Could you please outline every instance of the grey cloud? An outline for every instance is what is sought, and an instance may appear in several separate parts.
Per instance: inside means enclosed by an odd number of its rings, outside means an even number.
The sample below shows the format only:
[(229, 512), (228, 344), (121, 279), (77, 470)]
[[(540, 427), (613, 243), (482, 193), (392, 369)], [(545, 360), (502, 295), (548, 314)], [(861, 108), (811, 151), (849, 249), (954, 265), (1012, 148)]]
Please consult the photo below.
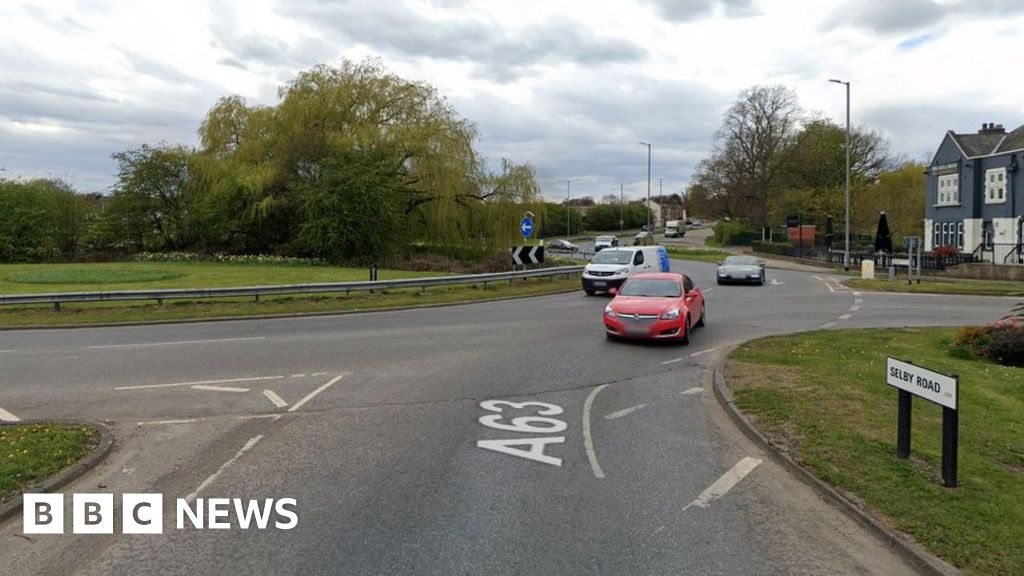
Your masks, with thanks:
[(646, 148), (638, 144), (645, 140), (653, 144), (652, 164), (653, 190), (657, 192), (658, 178), (665, 178), (665, 193), (676, 192), (687, 181), (695, 165), (707, 155), (720, 120), (732, 97), (713, 92), (702, 86), (631, 75), (624, 75), (595, 89), (580, 86), (596, 86), (598, 82), (580, 81), (558, 87), (540, 88), (534, 94), (536, 103), (525, 106), (514, 106), (495, 96), (454, 99), (453, 103), (462, 115), (476, 122), (481, 136), (479, 146), (483, 154), (493, 163), (503, 157), (533, 164), (547, 196), (564, 199), (564, 178), (580, 178), (572, 185), (573, 195), (601, 196), (619, 192), (619, 183), (626, 183), (626, 195), (646, 191)]
[(501, 81), (512, 81), (540, 64), (573, 62), (586, 66), (640, 61), (647, 57), (647, 52), (637, 44), (621, 39), (596, 35), (585, 29), (577, 22), (564, 18), (557, 18), (519, 32), (510, 32), (495, 23), (462, 18), (437, 20), (426, 19), (398, 4), (361, 0), (342, 4), (323, 2), (289, 3), (279, 9), (284, 13), (307, 23), (325, 27), (333, 34), (339, 34), (350, 42), (363, 43), (378, 49), (403, 55), (474, 63), (474, 72), (479, 76)]
[(91, 31), (91, 29), (77, 20), (66, 15), (57, 16), (39, 6), (31, 5), (23, 8), (26, 13), (47, 26), (65, 33), (71, 34)]
[(888, 0), (850, 0), (836, 8), (830, 16), (822, 23), (821, 28), (827, 30), (844, 27), (861, 28), (885, 35), (911, 32), (932, 26), (951, 16), (989, 16), (995, 18), (1001, 18), (1011, 14), (1024, 13), (1024, 4), (1017, 0), (962, 0), (952, 3), (941, 3), (934, 0), (902, 0), (895, 2)]
[(712, 16), (717, 12), (723, 13), (726, 17), (737, 18), (758, 15), (760, 11), (752, 0), (643, 0), (643, 2), (655, 8), (656, 12), (665, 19), (675, 22), (689, 22)]
[(194, 85), (203, 83), (203, 82), (175, 68), (136, 52), (122, 48), (119, 49), (126, 61), (134, 71), (140, 74), (149, 76), (163, 81)]

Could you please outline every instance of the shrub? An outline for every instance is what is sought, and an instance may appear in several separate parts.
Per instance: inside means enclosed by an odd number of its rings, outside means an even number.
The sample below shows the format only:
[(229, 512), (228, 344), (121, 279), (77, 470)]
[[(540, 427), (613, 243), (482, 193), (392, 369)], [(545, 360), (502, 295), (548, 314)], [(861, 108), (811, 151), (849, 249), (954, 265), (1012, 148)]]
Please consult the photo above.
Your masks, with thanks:
[(715, 225), (714, 232), (714, 238), (719, 245), (751, 245), (752, 242), (760, 239), (760, 234), (742, 223), (735, 221), (720, 221)]
[(959, 255), (959, 250), (956, 246), (944, 245), (935, 247), (931, 252), (932, 255), (936, 257), (953, 257)]
[(953, 340), (954, 347), (975, 357), (986, 357), (986, 346), (988, 345), (993, 329), (988, 326), (967, 326), (958, 331)]
[(755, 251), (780, 255), (788, 255), (791, 248), (792, 248), (789, 243), (781, 242), (765, 242), (757, 240), (751, 243), (751, 245)]
[(1024, 367), (1024, 327), (1015, 326), (993, 330), (991, 337), (985, 349), (988, 358), (1003, 365)]

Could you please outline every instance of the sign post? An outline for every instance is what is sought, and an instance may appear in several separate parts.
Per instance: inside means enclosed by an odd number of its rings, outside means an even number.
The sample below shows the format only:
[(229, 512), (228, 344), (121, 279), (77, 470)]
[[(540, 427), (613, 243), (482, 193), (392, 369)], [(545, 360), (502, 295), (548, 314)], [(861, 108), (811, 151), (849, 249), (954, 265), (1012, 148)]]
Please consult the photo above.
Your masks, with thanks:
[(958, 421), (958, 376), (938, 373), (892, 357), (888, 357), (886, 367), (887, 383), (899, 389), (898, 404), (897, 457), (904, 459), (909, 458), (910, 454), (911, 434), (912, 396), (918, 396), (941, 406), (943, 410), (942, 476), (944, 487), (957, 487)]

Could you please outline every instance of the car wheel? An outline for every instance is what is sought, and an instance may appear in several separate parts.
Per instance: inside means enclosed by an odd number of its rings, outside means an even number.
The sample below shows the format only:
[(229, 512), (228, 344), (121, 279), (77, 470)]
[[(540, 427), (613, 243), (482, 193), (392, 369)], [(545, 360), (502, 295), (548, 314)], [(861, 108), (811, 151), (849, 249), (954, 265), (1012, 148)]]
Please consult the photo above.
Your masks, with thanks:
[(706, 305), (703, 305), (700, 317), (696, 325), (698, 327), (702, 327), (705, 325), (705, 321)]
[(593, 296), (596, 294), (596, 290), (586, 289), (584, 290), (587, 296)]
[(690, 317), (691, 316), (687, 315), (685, 323), (685, 331), (683, 336), (680, 341), (682, 345), (688, 345), (690, 342), (690, 333), (691, 329), (690, 322)]
[(722, 280), (718, 279), (717, 282), (718, 285), (722, 285), (725, 283)]

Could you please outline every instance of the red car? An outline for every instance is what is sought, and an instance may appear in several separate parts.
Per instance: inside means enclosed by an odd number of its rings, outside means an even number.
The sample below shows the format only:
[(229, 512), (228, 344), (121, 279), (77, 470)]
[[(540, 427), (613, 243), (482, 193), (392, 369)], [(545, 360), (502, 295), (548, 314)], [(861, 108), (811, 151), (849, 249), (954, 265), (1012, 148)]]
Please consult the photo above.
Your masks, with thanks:
[(705, 325), (705, 304), (702, 292), (688, 276), (676, 273), (642, 273), (632, 276), (619, 290), (611, 292), (616, 296), (605, 308), (604, 319), (606, 334), (609, 338), (673, 339), (688, 345), (692, 328)]

